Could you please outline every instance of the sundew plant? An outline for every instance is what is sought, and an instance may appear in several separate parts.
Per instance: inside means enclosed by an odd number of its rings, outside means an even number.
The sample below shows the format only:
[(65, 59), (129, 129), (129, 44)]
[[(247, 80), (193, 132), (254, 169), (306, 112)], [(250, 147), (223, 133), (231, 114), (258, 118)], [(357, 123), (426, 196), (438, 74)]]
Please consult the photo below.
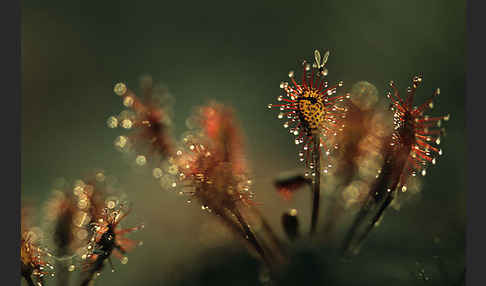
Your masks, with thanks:
[[(257, 265), (254, 272), (243, 270), (238, 274), (225, 276), (226, 285), (241, 285), (245, 275), (259, 277), (251, 285), (335, 285), (368, 285), (359, 278), (345, 278), (348, 268), (355, 267), (367, 245), (370, 236), (380, 236), (377, 226), (388, 223), (384, 218), (390, 215), (401, 215), (397, 210), (414, 207), (406, 201), (417, 199), (429, 170), (441, 169), (440, 159), (450, 151), (442, 149), (441, 143), (447, 139), (446, 128), (453, 115), (440, 108), (441, 92), (448, 94), (447, 90), (421, 88), (428, 75), (403, 71), (410, 78), (410, 82), (397, 82), (383, 77), (389, 88), (383, 95), (362, 75), (362, 81), (350, 84), (334, 78), (327, 65), (331, 61), (340, 61), (329, 51), (314, 50), (302, 61), (300, 69), (288, 71), (288, 79), (279, 82), (261, 82), (275, 87), (275, 93), (264, 96), (271, 103), (254, 108), (269, 109), (266, 120), (262, 124), (288, 134), (288, 141), (281, 144), (295, 144), (295, 153), (282, 153), (277, 149), (267, 156), (274, 158), (295, 157), (295, 170), (281, 169), (281, 175), (271, 178), (275, 189), (258, 189), (252, 169), (252, 158), (247, 151), (245, 131), (253, 126), (243, 126), (238, 117), (238, 107), (212, 100), (188, 110), (187, 130), (177, 135), (173, 123), (179, 115), (173, 112), (172, 97), (168, 88), (158, 84), (149, 76), (142, 76), (139, 87), (130, 87), (124, 82), (114, 82), (113, 93), (101, 96), (118, 96), (120, 112), (111, 116), (106, 110), (106, 128), (118, 130), (112, 145), (126, 161), (126, 168), (134, 177), (149, 178), (155, 183), (149, 185), (168, 196), (179, 196), (184, 198), (176, 212), (162, 209), (152, 215), (181, 216), (190, 208), (197, 208), (205, 220), (213, 222), (219, 226), (213, 235), (223, 237), (232, 249), (221, 256), (227, 260), (248, 255), (248, 263)], [(56, 181), (54, 190), (40, 211), (23, 202), (20, 257), (22, 282), (28, 285), (104, 285), (104, 278), (138, 265), (152, 269), (165, 266), (149, 265), (141, 257), (128, 258), (145, 244), (164, 243), (163, 236), (179, 226), (166, 224), (145, 226), (141, 218), (127, 222), (127, 218), (141, 210), (144, 206), (130, 203), (129, 197), (150, 196), (145, 187), (121, 190), (110, 179), (109, 171), (94, 170), (71, 181)], [(449, 262), (437, 258), (437, 273), (432, 274), (418, 262), (410, 272), (417, 285), (463, 285), (465, 273), (446, 266)], [(290, 208), (275, 218), (268, 216), (265, 204), (258, 199), (262, 193), (289, 204), (307, 194), (309, 198), (307, 207)], [(142, 241), (139, 237), (150, 228), (159, 232), (162, 237), (158, 242)], [(197, 263), (202, 264), (212, 255), (210, 248)], [(236, 274), (241, 265), (229, 263), (226, 268), (234, 267)], [(418, 94), (428, 95), (425, 101), (418, 100)]]

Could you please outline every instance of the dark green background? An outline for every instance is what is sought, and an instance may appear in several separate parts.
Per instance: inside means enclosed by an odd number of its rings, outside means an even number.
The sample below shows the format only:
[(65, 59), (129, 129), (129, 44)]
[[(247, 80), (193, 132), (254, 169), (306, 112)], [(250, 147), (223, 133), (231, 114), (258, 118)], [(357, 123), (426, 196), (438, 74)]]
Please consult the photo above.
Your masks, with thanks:
[[(167, 281), (184, 281), (185, 285), (219, 285), (217, 281), (242, 280), (241, 285), (251, 285), (257, 263), (243, 254), (232, 255), (218, 248), (240, 249), (240, 244), (231, 244), (230, 236), (218, 237), (210, 217), (194, 206), (187, 206), (182, 198), (159, 189), (148, 168), (132, 169), (130, 158), (116, 151), (112, 144), (119, 131), (106, 128), (105, 120), (122, 109), (120, 101), (112, 92), (114, 83), (122, 81), (137, 89), (140, 75), (151, 74), (155, 80), (168, 86), (175, 100), (174, 110), (175, 134), (181, 134), (193, 107), (214, 99), (230, 104), (236, 109), (246, 136), (248, 155), (253, 172), (258, 201), (263, 203), (264, 212), (281, 235), (278, 216), (289, 207), (308, 208), (308, 196), (301, 196), (291, 203), (282, 202), (273, 192), (272, 179), (280, 172), (297, 168), (296, 148), (276, 117), (266, 106), (280, 94), (279, 82), (286, 79), (288, 70), (298, 68), (302, 59), (312, 59), (313, 49), (330, 49), (329, 69), (331, 81), (342, 80), (349, 86), (360, 80), (366, 80), (376, 85), (382, 97), (388, 81), (393, 79), (404, 89), (414, 73), (422, 72), (425, 79), (416, 101), (425, 99), (439, 86), (442, 92), (436, 103), (435, 114), (452, 113), (443, 147), (445, 154), (425, 179), (420, 199), (407, 205), (400, 212), (388, 211), (385, 221), (369, 238), (358, 263), (336, 270), (349, 285), (409, 285), (422, 283), (409, 274), (420, 269), (415, 262), (424, 262), (426, 271), (436, 283), (439, 279), (433, 256), (443, 256), (451, 277), (458, 277), (464, 264), (465, 196), (465, 1), (221, 1), (156, 1), (152, 3), (132, 1), (39, 1), (23, 0), (22, 14), (22, 200), (29, 200), (40, 207), (49, 196), (53, 180), (59, 176), (74, 181), (98, 167), (118, 178), (119, 184), (135, 204), (131, 223), (145, 221), (147, 228), (134, 236), (144, 240), (144, 246), (130, 253), (128, 265), (118, 265), (116, 273), (105, 272), (100, 285), (157, 285)], [(214, 270), (197, 270), (204, 266), (214, 265)], [(224, 270), (217, 263), (229, 259)], [(308, 222), (308, 214), (303, 210), (303, 222)], [(434, 243), (434, 237), (440, 237), (440, 243)]]

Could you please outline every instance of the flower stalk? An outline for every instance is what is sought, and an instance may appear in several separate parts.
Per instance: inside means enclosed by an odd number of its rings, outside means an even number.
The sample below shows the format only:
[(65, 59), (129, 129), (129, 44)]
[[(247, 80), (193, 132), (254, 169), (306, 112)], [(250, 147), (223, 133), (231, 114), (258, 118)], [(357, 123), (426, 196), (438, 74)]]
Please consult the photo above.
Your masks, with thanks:
[(319, 150), (319, 151), (313, 153), (313, 166), (314, 176), (312, 197), (313, 195), (312, 204), (312, 208), (311, 227), (310, 234), (313, 235), (315, 234), (318, 220), (320, 201), (320, 180), (321, 174), (320, 153), (320, 139), (318, 134), (314, 134), (313, 137), (314, 150)]

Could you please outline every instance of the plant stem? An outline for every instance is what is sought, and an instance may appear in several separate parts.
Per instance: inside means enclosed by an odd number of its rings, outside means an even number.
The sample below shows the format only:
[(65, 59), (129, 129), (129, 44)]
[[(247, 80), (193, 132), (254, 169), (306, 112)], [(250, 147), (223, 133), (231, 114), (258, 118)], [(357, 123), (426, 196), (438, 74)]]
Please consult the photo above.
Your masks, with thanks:
[(238, 209), (235, 208), (233, 211), (238, 221), (241, 225), (246, 235), (246, 238), (255, 249), (269, 267), (271, 266), (271, 263), (266, 254), (263, 247), (260, 244), (256, 238), (253, 232), (249, 227), (245, 220), (241, 214)]
[(320, 158), (320, 139), (318, 134), (313, 134), (313, 163), (314, 169), (313, 192), (312, 211), (311, 224), (311, 228), (310, 233), (311, 235), (315, 234), (317, 223), (319, 211), (320, 199), (320, 175), (321, 171)]
[[(345, 239), (343, 247), (343, 254), (350, 250), (354, 239), (358, 230), (372, 209), (385, 198), (385, 202), (381, 206), (377, 213), (373, 218), (370, 224), (366, 228), (363, 234), (358, 238), (358, 246), (369, 233), (393, 199), (392, 193), (395, 189), (398, 183), (400, 176), (391, 176), (393, 173), (388, 171), (390, 164), (384, 164), (382, 175), (377, 180), (374, 185), (370, 190), (368, 198), (362, 206), (354, 221), (352, 226)], [(387, 187), (390, 180), (394, 180), (390, 188), (390, 192), (387, 191)]]
[(370, 210), (372, 205), (371, 200), (367, 200), (362, 206), (359, 211), (355, 218), (352, 225), (345, 238), (344, 241), (342, 249), (342, 253), (344, 254), (348, 251), (350, 247), (356, 232), (368, 214)]
[[(380, 218), (382, 217), (385, 211), (394, 199), (394, 193), (398, 190), (396, 190), (401, 179), (401, 176), (403, 172), (411, 149), (410, 144), (404, 144), (396, 153), (396, 158), (388, 163), (384, 168), (387, 174), (384, 177), (386, 178), (384, 182), (385, 184), (373, 194), (376, 198), (376, 204), (384, 200), (384, 201), (371, 221), (371, 223), (367, 225), (363, 234), (359, 237), (356, 245), (358, 247), (371, 231)], [(389, 181), (392, 184), (388, 184)]]
[(379, 220), (382, 216), (387, 207), (388, 207), (393, 200), (394, 198), (392, 194), (390, 193), (386, 198), (377, 213), (373, 218), (370, 224), (368, 224), (365, 230), (361, 236), (358, 239), (356, 243), (356, 247), (360, 248), (359, 247), (362, 242), (367, 236), (371, 231), (375, 225)]
[(240, 220), (239, 219), (237, 223), (232, 219), (229, 218), (226, 214), (226, 213), (219, 212), (215, 212), (217, 215), (226, 226), (237, 235), (243, 239), (245, 243), (249, 245), (250, 248), (253, 248), (261, 255), (258, 251), (254, 243), (253, 243), (247, 239), (247, 233), (242, 228)]
[(403, 143), (396, 149), (390, 147), (391, 136), (386, 144), (387, 148), (383, 167), (379, 176), (370, 189), (366, 200), (355, 219), (352, 226), (345, 239), (343, 247), (343, 255), (349, 250), (358, 229), (365, 220), (371, 209), (384, 200), (384, 202), (379, 209), (365, 230), (363, 234), (359, 237), (358, 244), (364, 240), (389, 205), (393, 199), (393, 193), (397, 187), (401, 179), (401, 176), (406, 165), (408, 157), (410, 153), (412, 144), (410, 138), (410, 134), (406, 133), (407, 130), (402, 129), (397, 132), (398, 136), (402, 139)]

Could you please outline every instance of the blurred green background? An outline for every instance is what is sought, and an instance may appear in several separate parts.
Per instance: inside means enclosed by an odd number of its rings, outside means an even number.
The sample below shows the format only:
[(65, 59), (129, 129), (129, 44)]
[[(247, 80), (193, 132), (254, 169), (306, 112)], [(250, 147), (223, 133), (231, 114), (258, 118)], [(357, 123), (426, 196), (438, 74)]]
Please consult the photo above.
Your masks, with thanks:
[[(451, 281), (458, 278), (464, 266), (466, 165), (465, 148), (465, 1), (234, 1), (90, 1), (24, 0), (22, 10), (22, 198), (40, 207), (48, 199), (55, 179), (61, 176), (71, 181), (85, 176), (98, 167), (118, 179), (118, 184), (135, 205), (130, 223), (146, 222), (146, 229), (132, 236), (144, 240), (144, 245), (130, 253), (127, 266), (116, 262), (117, 272), (105, 271), (96, 285), (228, 285), (253, 285), (258, 279), (258, 265), (231, 236), (219, 234), (212, 218), (195, 206), (185, 204), (184, 198), (162, 190), (150, 176), (150, 168), (132, 168), (132, 159), (114, 150), (113, 141), (120, 131), (106, 128), (106, 119), (122, 110), (121, 102), (112, 90), (115, 83), (121, 80), (137, 90), (140, 75), (147, 74), (168, 87), (174, 99), (174, 134), (180, 135), (186, 128), (185, 121), (195, 107), (213, 99), (229, 104), (235, 108), (245, 133), (248, 156), (253, 171), (257, 200), (263, 204), (263, 211), (281, 236), (280, 214), (292, 206), (302, 211), (303, 230), (307, 230), (309, 199), (305, 194), (287, 203), (276, 196), (271, 180), (281, 172), (297, 168), (296, 147), (275, 116), (266, 106), (280, 96), (279, 82), (286, 79), (288, 70), (297, 69), (303, 59), (312, 59), (314, 49), (331, 50), (328, 66), (331, 82), (343, 80), (348, 87), (359, 80), (366, 80), (377, 86), (383, 98), (388, 80), (395, 80), (403, 91), (414, 73), (423, 72), (425, 82), (418, 92), (417, 103), (429, 97), (436, 87), (442, 88), (433, 114), (451, 113), (451, 120), (447, 124), (447, 136), (442, 143), (445, 154), (425, 178), (419, 199), (403, 207), (400, 212), (388, 211), (383, 223), (372, 233), (356, 261), (344, 267), (322, 269), (319, 262), (315, 268), (303, 266), (308, 271), (336, 274), (336, 285), (417, 285), (440, 282), (444, 275), (439, 273), (435, 255), (443, 258)], [(423, 282), (415, 276), (423, 269), (432, 280)], [(326, 257), (326, 250), (313, 251), (315, 256)], [(302, 254), (303, 264), (314, 259)], [(38, 224), (43, 219), (39, 211)], [(315, 280), (307, 285), (319, 285)]]

